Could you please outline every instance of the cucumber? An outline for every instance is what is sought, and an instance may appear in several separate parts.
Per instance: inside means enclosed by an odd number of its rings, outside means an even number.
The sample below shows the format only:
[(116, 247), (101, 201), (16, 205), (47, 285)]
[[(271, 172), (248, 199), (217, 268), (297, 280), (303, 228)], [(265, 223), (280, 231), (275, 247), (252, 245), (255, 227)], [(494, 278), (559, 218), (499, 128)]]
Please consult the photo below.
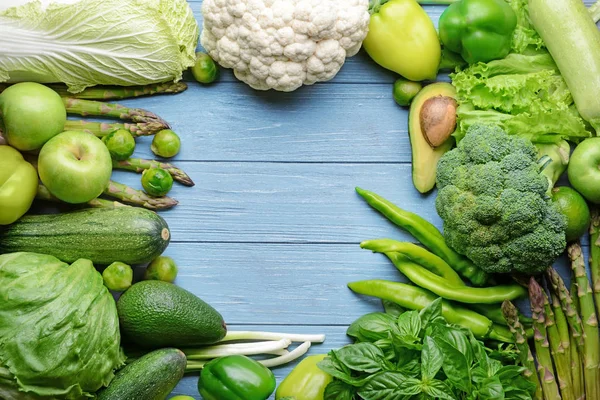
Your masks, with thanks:
[(139, 264), (149, 262), (161, 254), (169, 244), (170, 233), (167, 223), (156, 213), (145, 209), (133, 207), (123, 207), (112, 209), (89, 209), (61, 214), (35, 215), (25, 216), (12, 225), (0, 227), (0, 253), (25, 252), (32, 252), (51, 255), (65, 262), (71, 263), (81, 258), (90, 259), (95, 265), (107, 265), (117, 261), (129, 264)]
[(187, 362), (184, 353), (177, 349), (171, 348), (165, 348), (148, 353), (120, 370), (112, 381), (109, 386), (98, 393), (96, 400), (165, 400), (184, 375)]

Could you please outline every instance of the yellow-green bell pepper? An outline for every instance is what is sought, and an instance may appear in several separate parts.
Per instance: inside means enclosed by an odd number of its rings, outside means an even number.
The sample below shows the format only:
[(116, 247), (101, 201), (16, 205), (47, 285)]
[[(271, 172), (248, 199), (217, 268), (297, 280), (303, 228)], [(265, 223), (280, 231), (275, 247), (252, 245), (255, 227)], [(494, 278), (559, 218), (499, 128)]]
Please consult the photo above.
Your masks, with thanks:
[(37, 172), (34, 167), (23, 158), (19, 151), (7, 145), (0, 145), (0, 225), (7, 225), (13, 223), (29, 210), (37, 192), (38, 184), (38, 177)]
[(371, 58), (381, 66), (395, 72), (412, 81), (432, 80), (436, 78), (441, 57), (441, 46), (436, 29), (431, 19), (415, 0), (370, 0), (370, 11), (371, 15), (368, 34), (364, 41), (363, 46)]
[(296, 400), (323, 400), (325, 388), (332, 380), (332, 376), (319, 369), (317, 363), (323, 360), (326, 356), (325, 354), (317, 355), (309, 356), (302, 360), (282, 382), (277, 389), (276, 394), (276, 400), (281, 400), (285, 398), (292, 398)]

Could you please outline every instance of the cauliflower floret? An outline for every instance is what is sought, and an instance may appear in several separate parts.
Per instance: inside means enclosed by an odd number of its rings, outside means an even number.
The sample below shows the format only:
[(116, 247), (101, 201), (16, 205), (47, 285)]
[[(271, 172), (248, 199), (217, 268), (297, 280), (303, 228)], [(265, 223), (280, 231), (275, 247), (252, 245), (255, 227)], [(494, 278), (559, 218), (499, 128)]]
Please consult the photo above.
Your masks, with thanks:
[(293, 91), (301, 86), (332, 79), (341, 68), (346, 58), (356, 54), (368, 32), (369, 19), (368, 0), (204, 0), (202, 7), (204, 22), (201, 38), (201, 43), (211, 57), (223, 67), (233, 69), (235, 76), (255, 89), (266, 90)]

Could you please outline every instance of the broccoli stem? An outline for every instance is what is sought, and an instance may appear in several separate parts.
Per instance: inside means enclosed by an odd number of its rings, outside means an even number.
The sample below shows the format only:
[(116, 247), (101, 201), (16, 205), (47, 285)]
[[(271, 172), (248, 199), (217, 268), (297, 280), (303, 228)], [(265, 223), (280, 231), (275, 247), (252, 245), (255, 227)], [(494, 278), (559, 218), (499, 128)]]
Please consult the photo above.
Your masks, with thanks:
[(583, 355), (584, 363), (584, 374), (586, 398), (595, 399), (600, 392), (600, 370), (598, 369), (600, 365), (600, 339), (598, 329), (598, 322), (591, 288), (587, 277), (583, 255), (579, 243), (573, 243), (568, 248), (568, 252), (577, 288), (577, 295), (579, 299), (579, 307), (583, 324), (584, 338), (584, 351)]
[(517, 308), (509, 301), (505, 300), (502, 305), (501, 309), (505, 319), (513, 336), (515, 344), (519, 354), (521, 362), (526, 369), (523, 373), (526, 378), (536, 385), (535, 399), (543, 399), (542, 388), (536, 370), (535, 361), (528, 343), (524, 328), (520, 321)]
[(534, 331), (534, 339), (535, 347), (538, 363), (538, 368), (537, 368), (543, 391), (546, 400), (556, 400), (561, 398), (559, 392), (558, 386), (555, 378), (551, 354), (550, 354), (548, 337), (546, 329), (546, 317), (544, 311), (544, 302), (542, 289), (537, 282), (534, 277), (531, 277), (529, 285), (530, 301), (531, 305)]
[(71, 97), (62, 97), (67, 113), (76, 114), (83, 116), (91, 116), (113, 117), (125, 120), (144, 123), (151, 122), (161, 123), (168, 128), (169, 124), (157, 115), (149, 111), (143, 109), (126, 107), (119, 104), (73, 98)]

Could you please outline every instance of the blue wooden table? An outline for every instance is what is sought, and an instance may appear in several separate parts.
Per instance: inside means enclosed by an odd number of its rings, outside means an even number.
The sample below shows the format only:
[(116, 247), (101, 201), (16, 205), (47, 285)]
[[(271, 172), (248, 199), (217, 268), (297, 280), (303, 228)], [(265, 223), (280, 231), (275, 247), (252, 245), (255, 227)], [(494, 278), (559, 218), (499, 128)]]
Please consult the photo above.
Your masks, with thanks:
[[(122, 103), (154, 111), (169, 122), (182, 139), (182, 151), (173, 161), (188, 172), (197, 184), (192, 189), (176, 185), (171, 194), (181, 202), (175, 209), (161, 213), (172, 229), (172, 242), (165, 254), (174, 258), (180, 267), (177, 283), (216, 307), (223, 315), (231, 330), (261, 330), (300, 333), (323, 333), (327, 335), (326, 343), (310, 348), (310, 354), (323, 353), (350, 342), (344, 332), (350, 323), (363, 314), (382, 309), (378, 301), (354, 295), (346, 286), (346, 282), (371, 278), (405, 280), (384, 257), (359, 249), (359, 242), (368, 238), (389, 237), (413, 241), (411, 237), (388, 222), (364, 203), (354, 191), (355, 185), (372, 190), (441, 226), (441, 222), (434, 209), (434, 193), (424, 197), (414, 190), (411, 179), (411, 154), (407, 130), (407, 111), (394, 103), (391, 93), (396, 75), (380, 68), (362, 51), (348, 61), (333, 81), (302, 88), (292, 93), (259, 92), (236, 80), (230, 71), (223, 71), (219, 81), (209, 86), (202, 86), (190, 80), (188, 91), (177, 95), (130, 100)], [(173, 393), (198, 397), (197, 375), (184, 378)], [(149, 137), (138, 141), (136, 156), (153, 159)], [(115, 179), (140, 188), (138, 174), (115, 172)], [(274, 370), (279, 383), (293, 367), (293, 363)], [(424, 6), (436, 24), (443, 7)], [(197, 19), (201, 25), (200, 1), (190, 1)]]

